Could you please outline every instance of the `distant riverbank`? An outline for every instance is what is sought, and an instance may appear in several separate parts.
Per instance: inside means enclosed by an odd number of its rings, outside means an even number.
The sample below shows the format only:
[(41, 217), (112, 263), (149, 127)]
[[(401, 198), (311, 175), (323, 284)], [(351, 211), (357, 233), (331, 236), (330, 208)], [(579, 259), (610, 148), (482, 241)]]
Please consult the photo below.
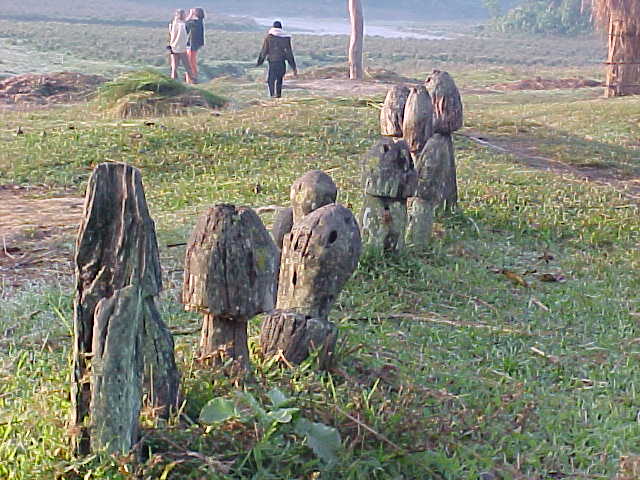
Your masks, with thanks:
[[(312, 35), (350, 35), (350, 25), (348, 19), (333, 18), (331, 19), (323, 19), (296, 17), (285, 17), (280, 19), (282, 20), (286, 31), (292, 33)], [(437, 40), (450, 39), (444, 32), (439, 31), (427, 32), (422, 28), (412, 28), (405, 23), (399, 22), (387, 22), (373, 21), (365, 23), (365, 35), (372, 36), (378, 36), (386, 38), (403, 38)], [(275, 19), (271, 18), (249, 17), (259, 25), (267, 27), (271, 25)]]

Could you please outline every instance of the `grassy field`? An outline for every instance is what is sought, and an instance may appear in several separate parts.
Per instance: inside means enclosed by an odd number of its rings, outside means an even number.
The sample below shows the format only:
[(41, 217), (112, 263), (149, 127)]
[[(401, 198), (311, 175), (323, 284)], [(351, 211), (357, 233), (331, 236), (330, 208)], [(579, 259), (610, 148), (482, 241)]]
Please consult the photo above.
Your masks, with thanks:
[[(308, 169), (319, 168), (331, 173), (339, 188), (339, 201), (357, 211), (361, 203), (359, 156), (376, 141), (379, 98), (321, 98), (309, 92), (289, 93), (285, 101), (274, 104), (255, 103), (262, 85), (244, 80), (223, 79), (204, 86), (233, 98), (233, 107), (214, 117), (208, 112), (156, 119), (153, 126), (138, 120), (121, 121), (92, 105), (1, 115), (0, 184), (44, 185), (46, 190), (82, 194), (92, 168), (101, 161), (124, 161), (140, 167), (159, 236), (165, 287), (160, 303), (164, 318), (176, 335), (176, 353), (183, 377), (184, 415), (159, 424), (144, 417), (145, 462), (135, 464), (130, 457), (73, 459), (67, 439), (68, 385), (72, 321), (73, 282), (70, 276), (55, 282), (32, 281), (21, 287), (2, 286), (0, 294), (0, 479), (173, 478), (344, 479), (488, 479), (613, 478), (623, 455), (640, 455), (639, 400), (635, 383), (639, 373), (638, 283), (640, 224), (638, 206), (623, 191), (522, 166), (514, 156), (496, 153), (456, 136), (461, 210), (438, 221), (434, 243), (427, 251), (409, 251), (386, 259), (367, 251), (331, 316), (341, 329), (336, 368), (318, 373), (313, 358), (295, 370), (260, 358), (256, 343), (261, 319), (250, 322), (253, 379), (241, 386), (221, 371), (204, 369), (194, 362), (199, 318), (183, 311), (178, 302), (184, 249), (166, 247), (186, 240), (200, 213), (211, 204), (224, 201), (253, 206), (287, 203), (290, 183)], [(573, 91), (517, 92), (498, 94), (470, 93), (465, 99), (468, 129), (515, 142), (533, 142), (543, 155), (565, 162), (611, 168), (633, 176), (640, 163), (638, 97), (604, 101), (597, 90)], [(285, 394), (295, 415), (336, 428), (342, 440), (334, 462), (319, 459), (291, 422), (271, 424), (250, 413), (214, 426), (197, 422), (200, 411), (210, 399), (251, 395), (265, 411), (275, 411), (269, 396), (274, 386)], [(503, 61), (464, 64), (464, 55), (444, 65), (470, 90), (535, 72), (558, 76), (593, 73), (593, 64), (565, 52), (569, 42), (531, 68), (520, 51)], [(416, 42), (401, 48), (415, 57), (395, 59), (398, 70), (419, 75), (431, 68), (435, 46)], [(337, 51), (342, 39), (315, 39)], [(14, 136), (15, 125), (22, 125), (25, 135)]]
[[(541, 37), (532, 42), (530, 37), (482, 33), (471, 25), (451, 23), (430, 28), (451, 39), (434, 41), (391, 39), (379, 37), (368, 37), (366, 46), (367, 66), (374, 68), (391, 68), (401, 73), (420, 75), (435, 68), (478, 71), (507, 65), (519, 71), (529, 71), (533, 76), (543, 70), (573, 67), (583, 69), (596, 66), (604, 55), (603, 42), (594, 36), (577, 38)], [(79, 23), (67, 21), (32, 22), (0, 19), (0, 38), (5, 37), (9, 47), (18, 48), (28, 51), (54, 53), (65, 62), (84, 62), (85, 71), (89, 73), (95, 70), (94, 63), (113, 62), (112, 73), (125, 69), (146, 66), (164, 67), (168, 63), (165, 52), (167, 30), (163, 27)], [(211, 25), (207, 30), (207, 45), (200, 53), (202, 72), (206, 78), (227, 75), (253, 78), (260, 75), (252, 69), (260, 49), (264, 31), (244, 32), (217, 30)], [(325, 36), (295, 35), (294, 48), (301, 69), (345, 62), (348, 38), (344, 36)], [(2, 58), (0, 69), (17, 73), (45, 68), (40, 65), (30, 65), (27, 58), (22, 67)], [(104, 68), (100, 68), (97, 73), (104, 73)], [(53, 69), (63, 68), (54, 64)]]
[(564, 163), (582, 167), (607, 168), (621, 176), (637, 176), (640, 171), (640, 158), (638, 136), (640, 117), (636, 103), (623, 98), (609, 101), (601, 97), (601, 88), (580, 91), (562, 90), (536, 92), (528, 91), (512, 92), (491, 97), (483, 96), (471, 96), (466, 102), (472, 109), (465, 126), (484, 132), (493, 139), (506, 141), (522, 151), (532, 149), (534, 154), (540, 154)]

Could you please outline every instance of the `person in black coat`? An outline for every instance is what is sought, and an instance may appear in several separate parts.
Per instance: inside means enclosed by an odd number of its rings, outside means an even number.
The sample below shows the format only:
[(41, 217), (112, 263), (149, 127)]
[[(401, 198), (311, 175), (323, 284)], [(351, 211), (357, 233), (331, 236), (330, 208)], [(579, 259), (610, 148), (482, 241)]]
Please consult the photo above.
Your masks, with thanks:
[(192, 8), (186, 23), (186, 28), (188, 33), (187, 56), (191, 67), (193, 84), (197, 82), (198, 69), (197, 62), (197, 51), (204, 46), (204, 22), (205, 14), (203, 8)]
[(285, 60), (293, 70), (295, 76), (297, 76), (297, 69), (291, 45), (291, 36), (287, 34), (283, 31), (281, 22), (275, 21), (264, 40), (262, 48), (257, 61), (257, 66), (261, 66), (266, 59), (269, 65), (268, 72), (268, 83), (270, 96), (274, 98), (281, 98), (283, 80), (286, 70)]

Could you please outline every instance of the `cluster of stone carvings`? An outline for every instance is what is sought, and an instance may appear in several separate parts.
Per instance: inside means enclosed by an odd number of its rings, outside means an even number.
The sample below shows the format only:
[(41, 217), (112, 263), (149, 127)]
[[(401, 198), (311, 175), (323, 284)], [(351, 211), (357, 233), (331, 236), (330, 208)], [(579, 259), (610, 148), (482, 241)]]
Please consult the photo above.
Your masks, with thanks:
[[(239, 370), (248, 367), (247, 322), (257, 314), (267, 312), (262, 327), (261, 343), (263, 355), (281, 355), (290, 363), (299, 364), (315, 349), (322, 367), (330, 363), (337, 336), (337, 328), (329, 320), (329, 312), (344, 285), (357, 266), (361, 250), (360, 228), (350, 210), (336, 203), (337, 189), (332, 179), (322, 171), (311, 171), (296, 181), (291, 188), (291, 208), (283, 210), (277, 219), (273, 239), (256, 213), (251, 208), (222, 204), (209, 208), (200, 218), (187, 245), (182, 300), (186, 309), (203, 315), (199, 357), (203, 362), (215, 364), (230, 359)], [(180, 375), (176, 366), (173, 339), (156, 308), (156, 298), (162, 289), (159, 257), (154, 223), (149, 214), (139, 170), (125, 164), (105, 163), (94, 169), (87, 191), (84, 214), (76, 244), (76, 288), (72, 385), (72, 432), (77, 452), (83, 454), (93, 451), (127, 452), (138, 442), (138, 420), (144, 399), (162, 417), (178, 407)]]
[(363, 186), (365, 194), (361, 216), (362, 233), (364, 242), (388, 251), (400, 250), (406, 245), (425, 246), (431, 237), (434, 213), (439, 208), (451, 209), (457, 204), (457, 184), (454, 152), (451, 134), (462, 126), (463, 116), (462, 104), (459, 92), (451, 76), (447, 72), (436, 71), (425, 81), (432, 93), (424, 86), (411, 87), (395, 86), (388, 91), (380, 116), (382, 140), (370, 150), (364, 161), (363, 176)]
[[(215, 205), (201, 216), (187, 245), (181, 300), (187, 310), (203, 315), (199, 355), (204, 363), (219, 364), (230, 359), (239, 370), (248, 368), (247, 322), (259, 313), (266, 313), (261, 328), (260, 344), (263, 356), (281, 356), (289, 363), (300, 364), (314, 349), (323, 368), (330, 364), (338, 332), (328, 315), (344, 285), (356, 269), (361, 251), (361, 230), (351, 210), (337, 203), (337, 186), (325, 172), (315, 170), (295, 180), (290, 191), (291, 207), (279, 210), (271, 235), (253, 209), (226, 204)], [(125, 164), (105, 163), (96, 167), (88, 184), (84, 213), (76, 244), (76, 288), (72, 382), (72, 433), (78, 454), (92, 451), (127, 452), (138, 442), (139, 416), (144, 400), (162, 417), (178, 407), (180, 375), (174, 358), (174, 341), (159, 312), (155, 301), (162, 288), (160, 263), (154, 223), (149, 213), (139, 170)], [(435, 72), (428, 82), (433, 86), (431, 96), (425, 87), (395, 87), (390, 90), (381, 113), (382, 140), (367, 153), (363, 175), (364, 199), (360, 225), (364, 242), (387, 251), (399, 250), (406, 244), (426, 245), (430, 236), (434, 208), (456, 204), (457, 190), (451, 133), (462, 124), (462, 104), (453, 80), (444, 72)]]
[(310, 349), (319, 349), (321, 362), (325, 364), (330, 361), (337, 334), (336, 328), (327, 317), (335, 300), (357, 265), (361, 249), (360, 229), (350, 210), (336, 203), (337, 189), (332, 179), (322, 171), (310, 171), (295, 181), (291, 188), (291, 207), (280, 211), (273, 229), (274, 242), (259, 218), (252, 209), (218, 204), (202, 216), (189, 242), (186, 255), (184, 284), (182, 299), (187, 309), (203, 312), (204, 318), (200, 347), (201, 358), (215, 362), (231, 356), (246, 367), (249, 357), (246, 335), (247, 321), (259, 313), (267, 312), (261, 331), (261, 349), (264, 355), (283, 355), (290, 363), (299, 363), (307, 357)]

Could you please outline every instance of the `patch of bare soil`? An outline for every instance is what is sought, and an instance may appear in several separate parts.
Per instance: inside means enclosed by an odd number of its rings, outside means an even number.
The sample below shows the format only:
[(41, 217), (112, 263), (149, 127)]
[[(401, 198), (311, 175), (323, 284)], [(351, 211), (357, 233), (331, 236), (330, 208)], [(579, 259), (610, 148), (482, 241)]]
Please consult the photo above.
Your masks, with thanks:
[[(349, 79), (349, 70), (347, 65), (340, 65), (338, 66), (330, 66), (314, 68), (307, 70), (300, 74), (298, 78), (302, 80), (335, 79)], [(401, 75), (393, 71), (385, 69), (381, 69), (365, 68), (365, 80), (371, 81), (391, 83), (399, 83), (416, 84), (421, 83), (419, 80)]]
[(46, 74), (26, 74), (8, 78), (0, 81), (0, 108), (10, 108), (27, 109), (37, 107), (44, 107), (59, 104), (78, 103), (86, 100), (106, 79), (100, 76), (68, 72)]
[(419, 80), (403, 76), (395, 72), (384, 69), (365, 69), (365, 80), (359, 81), (349, 80), (348, 66), (329, 66), (306, 70), (297, 77), (287, 77), (286, 88), (310, 90), (321, 95), (344, 96), (370, 96), (385, 93), (391, 85), (400, 83), (407, 84), (420, 84)]
[(615, 171), (609, 168), (593, 167), (580, 167), (564, 163), (541, 155), (535, 146), (526, 142), (517, 141), (513, 139), (495, 138), (480, 132), (465, 131), (461, 133), (456, 133), (490, 149), (514, 156), (522, 163), (532, 168), (548, 171), (573, 181), (581, 181), (590, 182), (611, 187), (620, 192), (632, 201), (640, 202), (640, 177), (628, 178), (617, 175)]
[(640, 478), (640, 456), (634, 455), (629, 456), (621, 456), (619, 464), (619, 470), (615, 480), (634, 480)]
[(321, 96), (323, 95), (335, 97), (340, 96), (372, 96), (386, 93), (390, 85), (386, 83), (367, 81), (354, 81), (347, 79), (323, 79), (309, 80), (293, 79), (285, 83), (285, 89), (292, 90), (306, 90), (313, 91), (313, 93)]
[(4, 287), (18, 287), (32, 281), (60, 277), (72, 273), (73, 242), (83, 210), (83, 199), (75, 197), (63, 196), (48, 198), (40, 198), (36, 196), (47, 192), (33, 187), (28, 189), (11, 185), (0, 186), (0, 290)]
[(573, 89), (596, 87), (604, 86), (602, 82), (590, 79), (580, 78), (568, 78), (560, 79), (536, 77), (532, 79), (525, 79), (513, 82), (500, 83), (492, 85), (489, 89), (508, 91), (531, 90)]

